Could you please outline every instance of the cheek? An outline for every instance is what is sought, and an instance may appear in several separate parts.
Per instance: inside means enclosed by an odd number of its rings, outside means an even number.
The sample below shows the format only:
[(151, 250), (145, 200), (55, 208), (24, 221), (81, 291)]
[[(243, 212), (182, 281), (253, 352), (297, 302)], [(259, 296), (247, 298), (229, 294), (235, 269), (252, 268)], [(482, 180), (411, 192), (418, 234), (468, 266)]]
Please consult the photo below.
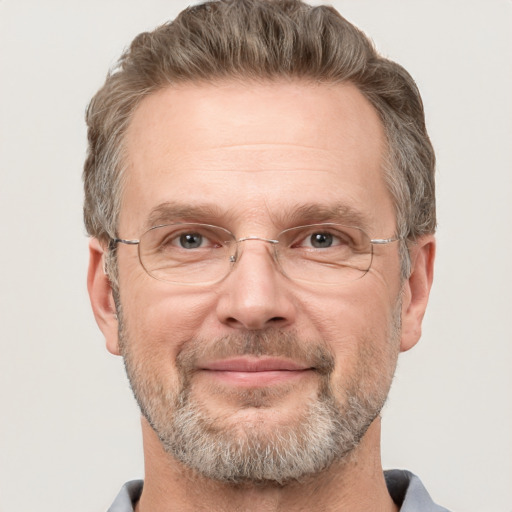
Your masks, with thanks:
[(212, 309), (212, 299), (209, 295), (190, 288), (178, 291), (167, 283), (154, 282), (131, 290), (121, 290), (121, 299), (125, 329), (129, 334), (132, 349), (138, 356), (154, 358), (155, 353), (159, 357), (174, 361), (182, 346), (189, 340), (197, 336), (203, 328), (206, 320)]
[(352, 285), (346, 286), (341, 290), (334, 287), (316, 291), (308, 295), (304, 294), (301, 304), (305, 317), (309, 318), (318, 331), (327, 341), (343, 344), (346, 337), (367, 337), (375, 331), (385, 331), (387, 325), (393, 316), (397, 296), (396, 292), (391, 293), (386, 286), (370, 286), (361, 280)]
[(344, 288), (342, 292), (329, 291), (322, 294), (311, 295), (303, 304), (305, 314), (313, 324), (316, 336), (324, 340), (333, 352), (336, 363), (334, 380), (359, 379), (358, 373), (366, 373), (365, 367), (370, 365), (373, 369), (393, 366), (397, 351), (397, 337), (395, 331), (397, 308), (397, 295), (396, 291), (390, 296), (389, 287), (372, 285), (365, 286), (361, 280), (358, 286)]

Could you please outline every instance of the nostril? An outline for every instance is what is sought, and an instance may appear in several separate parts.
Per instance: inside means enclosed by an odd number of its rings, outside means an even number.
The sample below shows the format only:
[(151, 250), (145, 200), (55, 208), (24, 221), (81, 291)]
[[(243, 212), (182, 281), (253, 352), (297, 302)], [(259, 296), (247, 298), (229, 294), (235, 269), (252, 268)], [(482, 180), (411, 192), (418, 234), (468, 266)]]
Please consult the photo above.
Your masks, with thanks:
[(244, 321), (231, 316), (225, 319), (224, 322), (228, 325), (233, 328), (243, 328), (252, 330), (255, 329), (261, 329), (272, 324), (276, 327), (281, 326), (286, 323), (286, 318), (279, 316), (273, 317), (265, 321), (257, 321), (251, 322), (248, 318)]

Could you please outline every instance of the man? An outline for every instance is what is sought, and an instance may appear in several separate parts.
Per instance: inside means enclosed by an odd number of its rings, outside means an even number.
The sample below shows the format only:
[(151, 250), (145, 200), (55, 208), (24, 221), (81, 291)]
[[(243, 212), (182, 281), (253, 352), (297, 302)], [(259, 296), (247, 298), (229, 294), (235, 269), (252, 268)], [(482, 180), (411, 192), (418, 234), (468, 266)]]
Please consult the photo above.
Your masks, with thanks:
[(122, 355), (132, 388), (141, 410), (145, 460), (145, 481), (126, 484), (110, 511), (218, 510), (223, 511), (439, 511), (417, 477), (403, 470), (383, 473), (380, 460), (380, 412), (389, 390), (399, 354), (417, 343), (432, 281), (435, 244), (434, 154), (426, 132), (421, 100), (413, 80), (402, 67), (379, 56), (365, 36), (330, 7), (312, 7), (295, 0), (222, 0), (185, 9), (175, 21), (136, 38), (88, 107), (89, 151), (85, 167), (85, 223), (91, 236), (88, 286), (94, 313), (111, 353)]

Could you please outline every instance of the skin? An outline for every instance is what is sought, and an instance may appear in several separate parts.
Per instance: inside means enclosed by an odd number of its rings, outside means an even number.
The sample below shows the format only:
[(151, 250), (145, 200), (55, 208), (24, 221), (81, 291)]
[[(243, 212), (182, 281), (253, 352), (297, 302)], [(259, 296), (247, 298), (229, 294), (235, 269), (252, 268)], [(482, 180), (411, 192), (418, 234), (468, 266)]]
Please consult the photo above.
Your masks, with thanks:
[[(170, 87), (148, 96), (136, 110), (126, 136), (128, 166), (119, 223), (119, 236), (137, 239), (150, 225), (150, 212), (158, 205), (171, 201), (217, 207), (211, 214), (182, 220), (216, 224), (230, 230), (237, 238), (252, 236), (271, 238), (291, 223), (289, 213), (302, 204), (345, 205), (356, 211), (371, 238), (389, 238), (395, 234), (395, 214), (381, 168), (385, 146), (383, 128), (375, 110), (354, 86), (347, 84), (328, 86), (294, 81), (257, 84), (233, 82)], [(212, 286), (185, 286), (160, 282), (148, 276), (139, 263), (136, 248), (122, 245), (118, 252), (120, 296), (134, 360), (144, 361), (169, 390), (178, 385), (175, 360), (191, 338), (216, 339), (225, 335), (276, 328), (300, 334), (301, 339), (321, 340), (336, 358), (331, 381), (337, 399), (342, 403), (347, 382), (356, 378), (365, 389), (387, 393), (399, 351), (409, 350), (418, 340), (432, 280), (435, 240), (427, 235), (411, 248), (413, 274), (404, 282), (400, 280), (398, 245), (376, 246), (371, 270), (362, 278), (339, 287), (306, 284), (290, 280), (277, 269), (268, 244), (258, 241), (245, 242), (243, 255), (227, 278)], [(380, 461), (380, 418), (376, 418), (355, 450), (346, 459), (301, 482), (284, 486), (228, 485), (200, 477), (166, 453), (152, 428), (142, 419), (146, 469), (144, 490), (137, 509), (142, 512), (166, 510), (320, 511), (398, 510), (387, 493)], [(232, 380), (222, 381), (210, 372), (199, 372), (192, 382), (193, 394), (216, 420), (271, 429), (282, 422), (293, 421), (306, 398), (314, 396), (319, 382), (310, 371), (295, 377), (294, 383), (249, 381), (249, 388), (272, 387), (283, 393), (268, 408), (243, 407), (234, 391), (248, 385)], [(97, 240), (91, 239), (88, 284), (93, 310), (110, 352), (119, 354), (118, 324), (109, 281), (103, 270), (104, 246)], [(401, 334), (396, 343), (390, 340), (396, 305), (401, 297)], [(309, 217), (292, 221), (297, 225), (328, 220)], [(378, 371), (361, 371), (378, 367)]]

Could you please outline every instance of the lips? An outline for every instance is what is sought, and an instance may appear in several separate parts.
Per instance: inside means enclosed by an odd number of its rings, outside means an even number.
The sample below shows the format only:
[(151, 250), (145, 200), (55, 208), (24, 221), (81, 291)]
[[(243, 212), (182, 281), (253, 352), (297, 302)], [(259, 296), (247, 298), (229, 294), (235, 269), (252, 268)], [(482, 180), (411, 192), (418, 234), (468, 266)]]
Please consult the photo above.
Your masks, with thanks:
[(310, 368), (290, 360), (277, 358), (254, 358), (244, 357), (215, 361), (202, 365), (201, 369), (212, 371), (237, 372), (246, 372), (250, 373), (255, 372), (282, 371), (300, 371), (310, 369)]
[(210, 377), (226, 384), (249, 387), (258, 387), (276, 384), (302, 377), (314, 368), (306, 366), (288, 359), (274, 358), (239, 357), (229, 359), (213, 361), (200, 366), (201, 370)]

